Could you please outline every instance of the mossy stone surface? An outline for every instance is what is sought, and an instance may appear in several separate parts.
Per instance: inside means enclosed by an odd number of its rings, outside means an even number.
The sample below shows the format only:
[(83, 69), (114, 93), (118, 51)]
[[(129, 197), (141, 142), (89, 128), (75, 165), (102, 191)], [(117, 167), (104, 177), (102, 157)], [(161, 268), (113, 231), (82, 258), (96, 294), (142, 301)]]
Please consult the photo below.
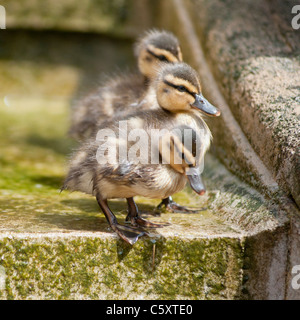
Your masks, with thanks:
[[(159, 239), (155, 242), (143, 239), (137, 243), (134, 247), (130, 247), (119, 240), (88, 235), (75, 237), (70, 236), (34, 237), (21, 238), (17, 237), (1, 239), (0, 253), (1, 257), (1, 265), (4, 269), (6, 274), (6, 282), (5, 289), (1, 291), (1, 299), (219, 299), (238, 298), (241, 293), (241, 277), (242, 247), (236, 239), (207, 239), (186, 241), (177, 238), (169, 239)], [(228, 272), (232, 276), (233, 282), (226, 277)]]

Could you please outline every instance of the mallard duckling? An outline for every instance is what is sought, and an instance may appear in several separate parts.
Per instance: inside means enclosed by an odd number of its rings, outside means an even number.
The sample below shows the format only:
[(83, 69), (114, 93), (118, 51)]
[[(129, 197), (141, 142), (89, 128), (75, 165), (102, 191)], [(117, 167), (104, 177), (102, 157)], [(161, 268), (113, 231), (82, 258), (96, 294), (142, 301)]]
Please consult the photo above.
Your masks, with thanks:
[(104, 86), (97, 89), (74, 105), (72, 113), (70, 135), (77, 140), (81, 140), (90, 136), (94, 130), (98, 121), (106, 121), (111, 117), (128, 113), (138, 106), (138, 102), (146, 92), (148, 84), (154, 79), (156, 72), (159, 63), (173, 63), (182, 61), (182, 55), (178, 40), (172, 33), (165, 31), (152, 30), (145, 33), (137, 42), (134, 47), (135, 56), (137, 57), (139, 73), (120, 76), (112, 79)]
[[(141, 110), (122, 119), (116, 119), (100, 126), (97, 136), (86, 141), (72, 159), (70, 169), (62, 189), (85, 192), (96, 196), (98, 203), (111, 227), (122, 239), (131, 244), (135, 243), (139, 237), (145, 234), (141, 229), (120, 225), (108, 206), (107, 199), (118, 198), (127, 198), (129, 213), (127, 217), (133, 225), (156, 227), (160, 225), (151, 223), (141, 218), (133, 199), (137, 195), (152, 198), (166, 198), (181, 190), (185, 185), (188, 171), (194, 168), (192, 176), (188, 176), (191, 186), (197, 193), (202, 194), (204, 190), (200, 172), (197, 168), (210, 144), (211, 135), (209, 129), (202, 118), (194, 109), (217, 117), (221, 113), (205, 99), (201, 93), (199, 80), (196, 72), (188, 64), (181, 63), (172, 65), (165, 65), (160, 71), (155, 85), (157, 96), (157, 103), (159, 107), (152, 110)], [(188, 126), (193, 130), (198, 138), (192, 140), (201, 142), (196, 160), (194, 153), (185, 146), (180, 144), (174, 135), (166, 135), (170, 138), (169, 149), (174, 158), (178, 158), (178, 150), (183, 150), (184, 159), (180, 165), (173, 161), (168, 164), (160, 161), (154, 165), (152, 161), (152, 143), (147, 145), (140, 138), (140, 156), (127, 159), (135, 144), (120, 129), (121, 124), (126, 124), (129, 134), (138, 129), (146, 133), (147, 141), (157, 141), (157, 132), (163, 129), (172, 130), (177, 127)], [(160, 159), (166, 159), (163, 147), (167, 138), (161, 138), (158, 147)], [(112, 138), (103, 143), (104, 139), (103, 134), (112, 133)], [(120, 157), (120, 148), (125, 145), (126, 157)], [(152, 129), (159, 129), (154, 136)], [(106, 161), (102, 162), (103, 156)]]
[[(101, 147), (98, 142), (90, 141), (85, 143), (83, 147), (77, 152), (71, 163), (71, 168), (63, 186), (62, 190), (67, 189), (74, 191), (80, 191), (94, 195), (110, 226), (123, 240), (130, 244), (134, 244), (138, 239), (147, 233), (139, 227), (161, 227), (163, 225), (147, 221), (140, 216), (138, 209), (133, 197), (137, 195), (152, 198), (171, 195), (183, 189), (188, 179), (192, 189), (199, 194), (203, 193), (204, 187), (200, 174), (197, 150), (199, 139), (196, 132), (191, 128), (187, 126), (180, 126), (162, 136), (151, 137), (158, 142), (157, 146), (158, 150), (159, 160), (157, 164), (146, 163), (142, 164), (135, 161), (123, 161), (119, 164), (114, 163), (101, 166), (97, 153)], [(108, 206), (107, 199), (125, 197), (128, 205), (128, 213), (126, 220), (131, 222), (133, 227), (119, 224), (115, 216)], [(186, 147), (186, 130), (191, 137), (190, 142)], [(123, 143), (122, 139), (118, 139), (119, 144)], [(185, 139), (182, 138), (185, 133)]]

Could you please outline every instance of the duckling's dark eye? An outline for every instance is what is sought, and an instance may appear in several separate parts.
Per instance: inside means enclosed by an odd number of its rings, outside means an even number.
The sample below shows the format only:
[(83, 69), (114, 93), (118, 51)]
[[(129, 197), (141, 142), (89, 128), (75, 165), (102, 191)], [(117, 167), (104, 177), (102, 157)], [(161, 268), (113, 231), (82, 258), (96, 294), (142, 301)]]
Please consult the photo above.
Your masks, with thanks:
[(187, 90), (184, 86), (180, 85), (181, 86), (177, 86), (177, 90), (179, 90), (181, 92), (187, 92)]
[(164, 55), (160, 55), (156, 57), (161, 61), (166, 62), (168, 62), (168, 60)]

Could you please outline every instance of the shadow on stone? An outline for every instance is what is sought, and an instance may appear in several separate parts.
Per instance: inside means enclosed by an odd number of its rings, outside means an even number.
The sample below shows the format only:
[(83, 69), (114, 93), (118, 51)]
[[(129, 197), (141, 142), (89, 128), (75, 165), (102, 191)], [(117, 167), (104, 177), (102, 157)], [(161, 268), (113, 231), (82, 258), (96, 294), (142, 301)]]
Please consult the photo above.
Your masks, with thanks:
[(108, 226), (107, 222), (105, 218), (100, 216), (92, 216), (81, 214), (56, 213), (55, 213), (51, 214), (46, 214), (39, 217), (39, 220), (44, 223), (54, 225), (60, 229), (76, 231), (97, 231), (102, 232), (111, 233)]
[(63, 200), (60, 202), (64, 205), (69, 207), (76, 208), (80, 210), (88, 213), (92, 213), (99, 212), (100, 210), (95, 199), (91, 198), (92, 199), (79, 199)]
[(91, 89), (95, 87), (101, 82), (104, 74), (111, 74), (126, 66), (134, 67), (134, 63), (132, 49), (132, 42), (127, 39), (117, 38), (117, 41), (110, 37), (93, 33), (59, 32), (53, 30), (49, 31), (7, 30), (3, 30), (0, 35), (1, 48), (0, 59), (5, 60), (9, 60), (13, 58), (15, 62), (38, 63), (41, 65), (57, 65), (73, 67), (77, 68), (81, 70), (81, 75), (76, 93), (74, 98), (80, 97)]
[(31, 181), (34, 183), (39, 184), (50, 187), (54, 189), (60, 189), (63, 183), (64, 177), (62, 176), (45, 176), (39, 175), (41, 176), (35, 176), (31, 177)]
[[(141, 265), (143, 266), (142, 270), (149, 275), (155, 275), (156, 268), (158, 267), (161, 261), (164, 254), (166, 254), (166, 239), (162, 236), (154, 239), (146, 236), (139, 239), (138, 244), (135, 248), (133, 256), (136, 258), (133, 260), (130, 254), (134, 247), (128, 244), (121, 240), (120, 239), (117, 243), (118, 261), (125, 263), (128, 268), (133, 269), (139, 269)], [(140, 250), (140, 254), (136, 254), (135, 250)], [(137, 274), (136, 277), (140, 277)]]
[(53, 150), (54, 151), (59, 154), (65, 155), (69, 155), (71, 150), (75, 148), (76, 144), (75, 142), (69, 139), (63, 139), (60, 137), (55, 138), (49, 137), (44, 137), (36, 135), (30, 135), (26, 138), (26, 142), (31, 145), (40, 147)]
[[(67, 206), (77, 208), (83, 211), (91, 213), (92, 212), (99, 212), (100, 210), (95, 199), (92, 196), (91, 199), (80, 199), (62, 200), (61, 203)], [(111, 210), (115, 213), (120, 213), (127, 214), (127, 205), (125, 200), (112, 200), (114, 201), (109, 201), (109, 206)], [(154, 206), (147, 204), (143, 204), (137, 203), (139, 209), (141, 214), (145, 217), (152, 215), (155, 215), (154, 210), (155, 206)]]

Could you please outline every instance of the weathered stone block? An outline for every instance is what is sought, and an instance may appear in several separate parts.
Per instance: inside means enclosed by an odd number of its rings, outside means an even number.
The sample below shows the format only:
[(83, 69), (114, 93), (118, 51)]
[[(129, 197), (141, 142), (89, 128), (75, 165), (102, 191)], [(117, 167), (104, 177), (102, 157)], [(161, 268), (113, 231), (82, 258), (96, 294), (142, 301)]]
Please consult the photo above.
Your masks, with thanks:
[[(282, 188), (293, 197), (294, 201), (300, 206), (300, 124), (299, 120), (300, 110), (299, 90), (300, 86), (300, 68), (299, 63), (300, 45), (300, 34), (297, 30), (293, 30), (290, 23), (292, 18), (290, 13), (295, 1), (261, 1), (204, 1), (198, 0), (190, 3), (190, 11), (207, 55), (207, 59), (220, 85), (221, 90), (229, 104), (234, 115), (254, 149)], [(224, 157), (222, 137), (223, 133), (213, 128), (220, 156)]]
[(7, 1), (5, 5), (7, 17), (7, 29), (20, 28), (44, 30), (49, 29), (85, 32), (94, 32), (107, 33), (124, 37), (137, 35), (138, 29), (149, 27), (150, 23), (151, 15), (147, 6), (147, 1), (143, 0), (136, 1), (132, 0), (99, 0), (95, 1), (91, 0), (76, 1), (72, 0), (56, 1), (47, 0), (42, 2), (37, 0), (20, 1)]

